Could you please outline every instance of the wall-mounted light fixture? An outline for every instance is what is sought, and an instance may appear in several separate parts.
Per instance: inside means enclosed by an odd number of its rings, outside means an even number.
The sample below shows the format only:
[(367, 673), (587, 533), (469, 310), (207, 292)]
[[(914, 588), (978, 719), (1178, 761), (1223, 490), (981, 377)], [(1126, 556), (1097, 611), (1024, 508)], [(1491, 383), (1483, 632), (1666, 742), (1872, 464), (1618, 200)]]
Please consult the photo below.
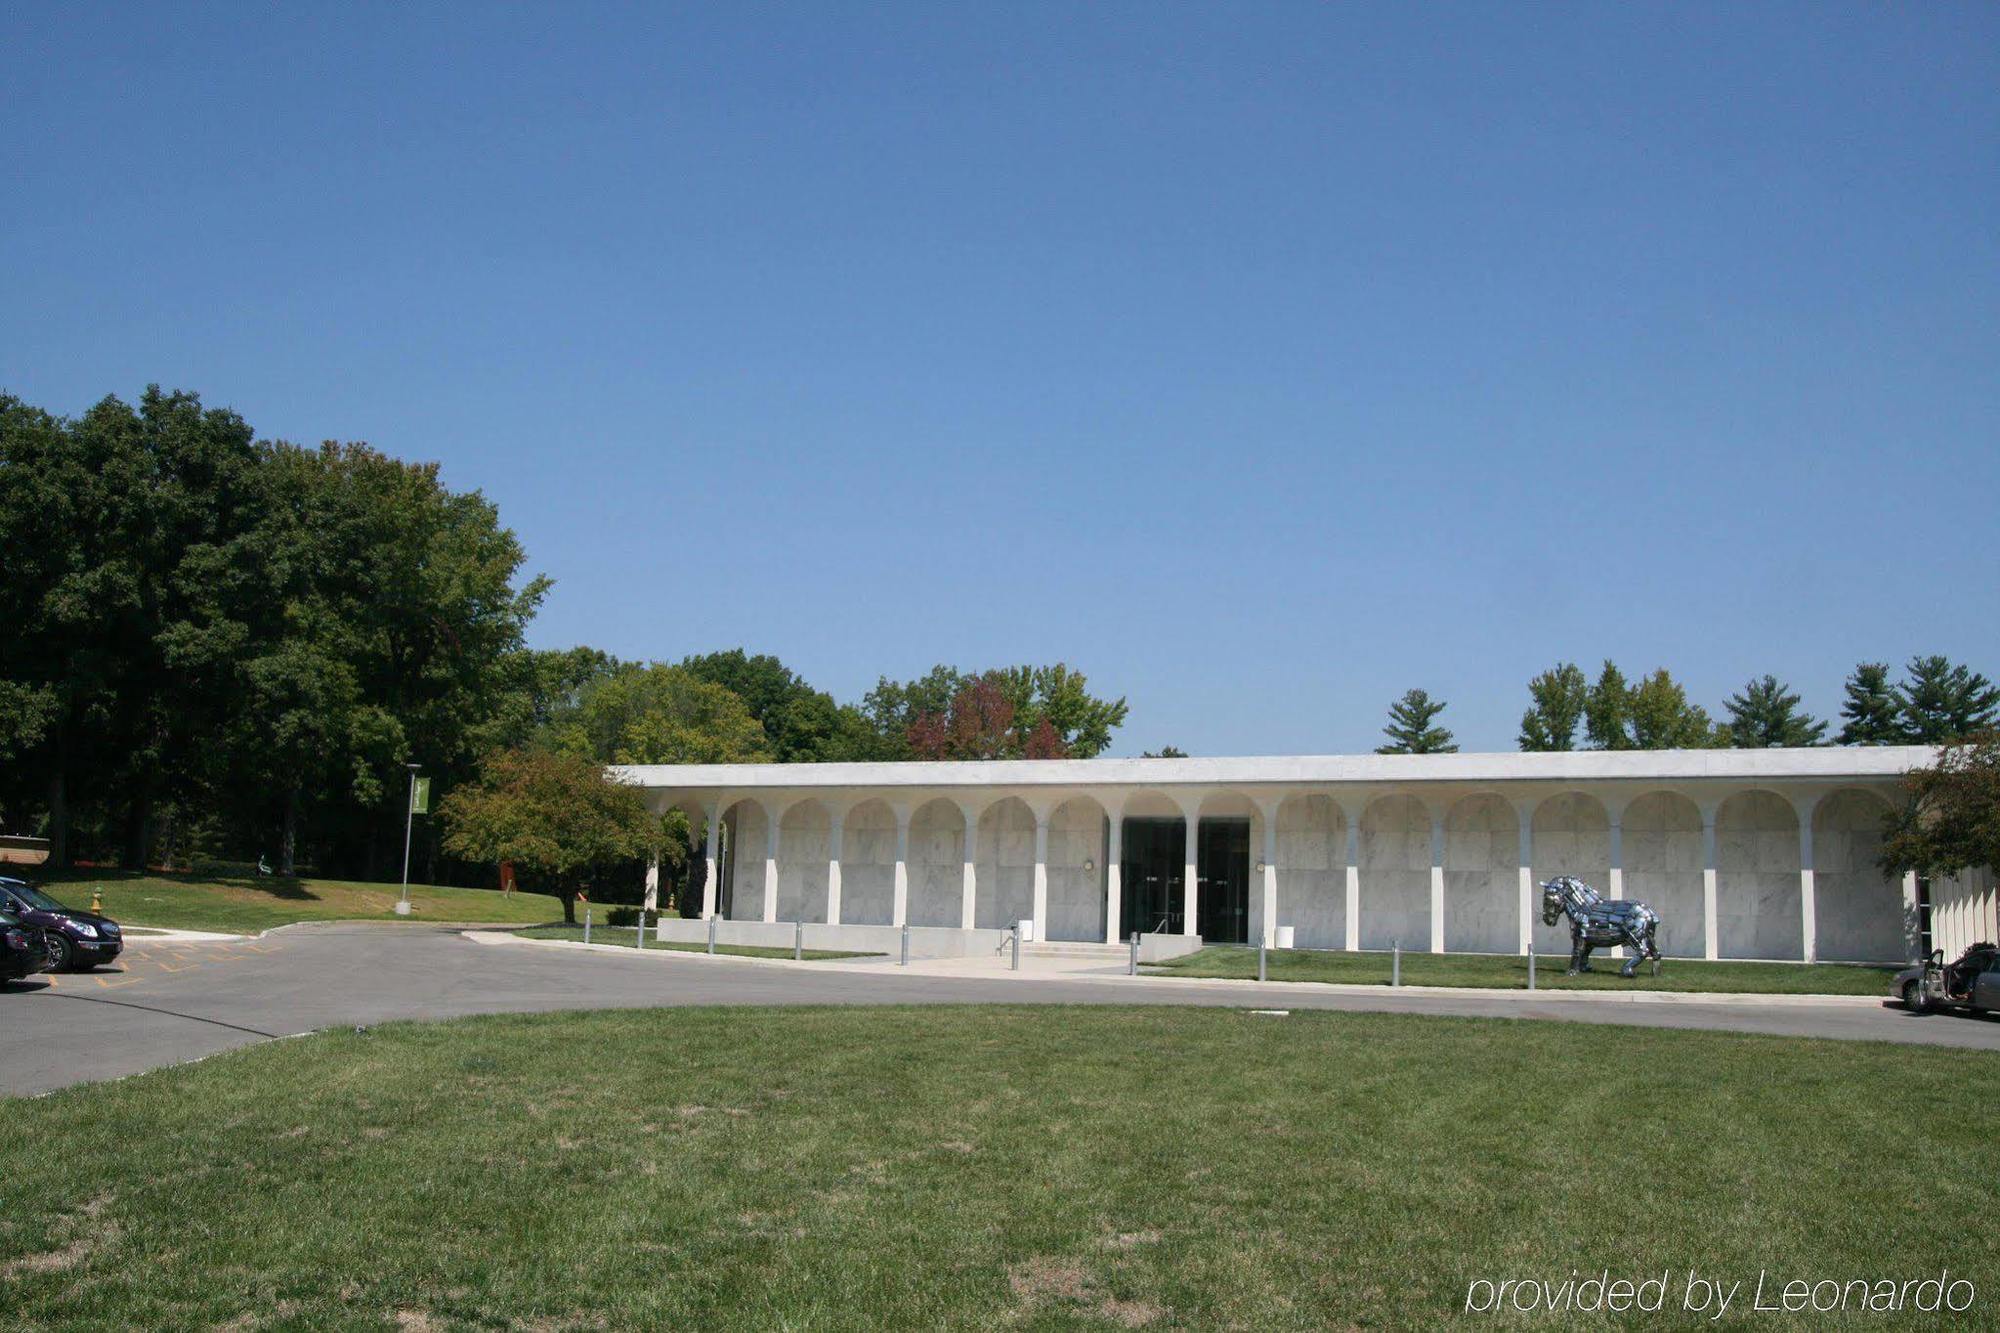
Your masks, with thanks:
[(1093, 872), (1095, 869), (1094, 859), (1087, 857), (1082, 868), (1087, 872)]
[(1257, 873), (1261, 874), (1268, 868), (1265, 859), (1259, 858), (1255, 866)]

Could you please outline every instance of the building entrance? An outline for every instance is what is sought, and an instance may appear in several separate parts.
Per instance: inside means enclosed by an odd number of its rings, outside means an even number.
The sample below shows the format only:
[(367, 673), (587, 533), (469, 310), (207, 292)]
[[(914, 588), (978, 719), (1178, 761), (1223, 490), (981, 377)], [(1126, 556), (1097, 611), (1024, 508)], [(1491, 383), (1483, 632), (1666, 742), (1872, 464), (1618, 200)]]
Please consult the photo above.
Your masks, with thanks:
[[(1128, 818), (1124, 823), (1121, 874), (1121, 921), (1126, 932), (1181, 933), (1184, 927), (1184, 887), (1186, 868), (1186, 822), (1178, 818)], [(1202, 939), (1215, 943), (1244, 943), (1248, 940), (1249, 820), (1242, 818), (1205, 818), (1200, 821), (1195, 925)]]

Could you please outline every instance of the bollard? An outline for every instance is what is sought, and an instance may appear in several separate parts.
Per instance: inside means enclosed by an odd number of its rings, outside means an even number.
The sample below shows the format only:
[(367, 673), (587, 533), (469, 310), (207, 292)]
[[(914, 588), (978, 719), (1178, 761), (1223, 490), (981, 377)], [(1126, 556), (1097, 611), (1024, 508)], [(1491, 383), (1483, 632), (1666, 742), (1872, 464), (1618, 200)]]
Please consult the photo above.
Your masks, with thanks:
[(1392, 941), (1392, 987), (1400, 987), (1400, 941)]
[(910, 947), (910, 928), (906, 922), (901, 929), (901, 950), (900, 965), (905, 967), (909, 965)]
[(1128, 975), (1137, 976), (1138, 972), (1140, 944), (1140, 937), (1138, 932), (1132, 932), (1130, 939), (1130, 955), (1128, 967)]
[(803, 961), (803, 922), (800, 920), (795, 923), (795, 936), (794, 961)]
[(1528, 974), (1527, 989), (1531, 991), (1536, 990), (1536, 956), (1531, 946), (1528, 955)]
[(583, 942), (588, 945), (590, 941), (592, 922), (592, 914), (591, 909), (587, 907), (584, 928)]
[(716, 951), (717, 923), (717, 915), (711, 914), (708, 919), (707, 952), (712, 956)]
[(644, 938), (645, 920), (643, 906), (639, 913), (637, 924), (635, 928), (635, 947), (644, 950)]
[(1017, 972), (1020, 968), (1021, 934), (1019, 923), (1016, 922), (1011, 932), (1011, 939), (1012, 955), (1011, 968)]
[(1261, 983), (1267, 980), (1267, 956), (1266, 941), (1260, 937), (1258, 949), (1258, 979)]

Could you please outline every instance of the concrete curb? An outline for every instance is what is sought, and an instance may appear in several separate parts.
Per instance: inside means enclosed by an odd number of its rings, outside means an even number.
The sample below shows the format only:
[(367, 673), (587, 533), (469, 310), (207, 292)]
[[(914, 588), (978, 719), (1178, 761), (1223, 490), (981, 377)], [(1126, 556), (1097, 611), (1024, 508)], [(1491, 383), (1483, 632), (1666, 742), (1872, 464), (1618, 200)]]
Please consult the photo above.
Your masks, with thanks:
[[(1143, 973), (1137, 976), (1080, 971), (1014, 971), (1000, 967), (990, 972), (932, 971), (917, 964), (904, 968), (872, 959), (864, 961), (901, 975), (1024, 982), (1049, 981), (1249, 991), (1267, 999), (1272, 993), (1317, 993), (1426, 998), (1477, 997), (1525, 1001), (1748, 1005), (1879, 1006), (1889, 1001), (1889, 996), (1720, 992), (1618, 991), (1484, 988), (1278, 981), (1260, 982), (1253, 979), (1177, 977)], [(697, 959), (707, 963), (729, 962), (784, 968), (856, 964), (865, 960), (853, 959), (797, 963), (791, 960), (663, 949), (638, 950), (628, 946), (526, 938), (512, 932), (466, 930), (462, 936), (481, 944), (534, 946), (651, 958)]]

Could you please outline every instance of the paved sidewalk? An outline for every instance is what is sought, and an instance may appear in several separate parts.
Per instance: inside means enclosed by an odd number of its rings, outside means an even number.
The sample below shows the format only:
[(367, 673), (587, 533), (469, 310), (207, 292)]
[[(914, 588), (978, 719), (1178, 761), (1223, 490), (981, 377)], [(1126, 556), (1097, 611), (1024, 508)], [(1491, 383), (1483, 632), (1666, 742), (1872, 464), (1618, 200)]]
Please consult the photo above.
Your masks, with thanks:
[(837, 971), (921, 977), (977, 979), (1031, 985), (1055, 979), (1119, 986), (1176, 986), (1224, 992), (1248, 991), (1267, 996), (1274, 988), (1286, 993), (1373, 996), (1406, 994), (1480, 997), (1534, 1003), (1542, 1002), (1764, 1005), (1772, 1003), (1880, 1008), (1885, 997), (1877, 996), (1662, 991), (1639, 988), (1610, 990), (1412, 986), (1392, 987), (1382, 983), (1260, 982), (1253, 979), (1184, 977), (1141, 971), (1137, 977), (1130, 975), (1125, 964), (1112, 964), (1093, 956), (1023, 954), (1020, 970), (1013, 970), (1007, 954), (912, 960), (907, 966), (885, 955), (806, 961), (648, 948), (528, 938), (502, 932), (467, 931), (466, 937), (482, 944), (506, 944), (605, 953), (700, 964), (727, 962), (820, 972)]
[(1780, 996), (1735, 1003), (1691, 994), (1667, 1003), (1589, 1003), (1547, 991), (1486, 994), (1455, 990), (1112, 977), (1052, 970), (1013, 976), (1004, 969), (952, 975), (943, 964), (929, 975), (879, 960), (868, 966), (827, 962), (808, 964), (597, 946), (538, 947), (515, 941), (476, 944), (460, 926), (330, 924), (293, 927), (242, 943), (185, 943), (135, 950), (99, 973), (0, 984), (0, 1095), (35, 1093), (81, 1082), (134, 1074), (259, 1041), (332, 1027), (498, 1013), (699, 1005), (821, 1005), (1032, 1004), (1189, 1005), (1562, 1021), (1631, 1027), (1704, 1029), (1795, 1038), (1892, 1041), (1966, 1048), (1968, 1059), (2000, 1051), (2000, 1021), (1950, 1014), (1917, 1016), (1885, 1003), (1813, 1003)]

